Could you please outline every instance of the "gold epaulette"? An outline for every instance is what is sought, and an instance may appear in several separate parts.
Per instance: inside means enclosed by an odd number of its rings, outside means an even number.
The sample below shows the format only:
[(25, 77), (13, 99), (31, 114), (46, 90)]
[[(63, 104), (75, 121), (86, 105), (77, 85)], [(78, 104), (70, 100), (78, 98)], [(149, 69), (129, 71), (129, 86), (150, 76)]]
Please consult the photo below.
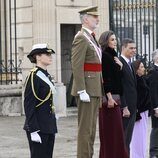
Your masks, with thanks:
[(38, 68), (35, 67), (31, 69), (29, 74), (26, 78), (24, 85), (26, 87), (28, 80), (30, 77), (32, 73), (33, 71), (33, 73), (37, 71)]
[(34, 68), (30, 70), (30, 72), (34, 72), (37, 71), (38, 68), (34, 67)]

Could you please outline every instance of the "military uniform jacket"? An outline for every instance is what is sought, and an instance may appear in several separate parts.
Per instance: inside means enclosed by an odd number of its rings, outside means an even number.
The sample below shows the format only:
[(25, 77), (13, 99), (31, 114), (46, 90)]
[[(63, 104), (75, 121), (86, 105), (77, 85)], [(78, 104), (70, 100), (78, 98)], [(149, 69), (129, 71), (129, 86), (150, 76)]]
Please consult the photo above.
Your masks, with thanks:
[(57, 132), (57, 130), (56, 119), (55, 114), (52, 109), (52, 93), (51, 95), (48, 100), (47, 100), (42, 104), (38, 107), (36, 107), (40, 102), (34, 95), (32, 86), (34, 86), (34, 89), (37, 96), (42, 99), (46, 98), (50, 90), (50, 86), (38, 76), (37, 77), (37, 72), (40, 71), (48, 77), (49, 76), (50, 76), (47, 71), (42, 69), (38, 67), (33, 76), (33, 85), (31, 82), (31, 75), (28, 79), (28, 83), (27, 81), (24, 94), (24, 107), (26, 118), (25, 122), (24, 129), (25, 130), (30, 132), (39, 131), (43, 133), (49, 134), (53, 134)]
[[(98, 48), (96, 49), (100, 49), (93, 37), (89, 32), (82, 28), (80, 32), (76, 35), (72, 44), (72, 54), (71, 58), (73, 75), (73, 82), (71, 94), (74, 96), (78, 96), (77, 92), (82, 90), (86, 90), (86, 91), (90, 96), (94, 97), (98, 97), (102, 96), (102, 77), (101, 72), (89, 71), (84, 71), (84, 64), (87, 63), (101, 64), (101, 59), (99, 59), (99, 57), (95, 48), (94, 45)], [(87, 36), (88, 38), (85, 37)]]

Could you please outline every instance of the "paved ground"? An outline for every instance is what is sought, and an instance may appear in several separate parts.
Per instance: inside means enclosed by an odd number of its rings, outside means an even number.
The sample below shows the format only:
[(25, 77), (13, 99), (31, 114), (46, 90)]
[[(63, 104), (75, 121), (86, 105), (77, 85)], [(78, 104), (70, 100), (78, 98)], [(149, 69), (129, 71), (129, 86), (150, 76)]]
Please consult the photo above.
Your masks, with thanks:
[[(22, 117), (0, 117), (0, 158), (29, 158), (29, 156), (28, 143), (26, 138), (25, 133), (22, 128), (23, 128), (24, 116), (20, 116)], [(58, 121), (58, 127), (59, 131), (57, 135), (56, 140), (54, 152), (54, 158), (76, 158), (76, 145), (77, 125), (77, 117), (75, 116), (68, 116), (70, 117), (60, 118)], [(97, 127), (97, 132), (95, 144), (95, 153), (94, 158), (98, 158), (99, 144), (98, 129)]]
[[(28, 142), (27, 141), (24, 130), (21, 128), (23, 128), (24, 116), (20, 117), (0, 117), (0, 158), (29, 158)], [(76, 156), (76, 145), (77, 125), (77, 117), (75, 116), (67, 117), (58, 119), (58, 129), (59, 131), (57, 135), (56, 140), (54, 152), (54, 158), (75, 158)], [(99, 145), (98, 136), (98, 132), (95, 147), (96, 151), (95, 158), (98, 158), (98, 149)]]

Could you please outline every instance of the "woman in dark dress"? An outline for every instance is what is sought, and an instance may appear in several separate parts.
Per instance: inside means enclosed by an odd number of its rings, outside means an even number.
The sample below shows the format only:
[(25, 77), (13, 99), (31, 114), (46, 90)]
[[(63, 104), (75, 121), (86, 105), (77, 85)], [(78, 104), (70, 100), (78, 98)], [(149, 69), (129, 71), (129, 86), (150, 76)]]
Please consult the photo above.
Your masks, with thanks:
[(99, 123), (100, 145), (100, 153), (99, 158), (128, 158), (128, 156), (124, 138), (121, 110), (120, 108), (119, 101), (118, 103), (114, 97), (115, 96), (120, 97), (121, 94), (122, 96), (123, 91), (121, 81), (122, 72), (121, 74), (122, 67), (122, 63), (119, 60), (117, 56), (117, 52), (115, 51), (117, 44), (116, 38), (115, 34), (111, 31), (107, 31), (102, 33), (99, 40), (99, 44), (101, 45), (102, 51), (102, 66), (103, 84), (105, 95), (107, 99), (107, 104), (103, 102), (102, 108), (100, 108), (99, 115)]
[(141, 60), (138, 59), (132, 63), (134, 70), (136, 74), (137, 82), (137, 114), (136, 121), (134, 127), (132, 138), (130, 145), (130, 157), (133, 158), (146, 158), (147, 142), (148, 121), (148, 115), (150, 108), (150, 104), (149, 88), (146, 82), (144, 74), (145, 74), (145, 69), (144, 65), (141, 61)]

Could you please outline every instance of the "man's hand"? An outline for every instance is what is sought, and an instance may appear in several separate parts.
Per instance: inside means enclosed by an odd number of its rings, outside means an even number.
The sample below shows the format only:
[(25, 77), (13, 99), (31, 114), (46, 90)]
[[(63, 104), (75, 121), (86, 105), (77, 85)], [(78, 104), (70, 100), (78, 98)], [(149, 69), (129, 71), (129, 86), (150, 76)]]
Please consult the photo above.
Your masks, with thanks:
[(158, 109), (153, 110), (155, 111), (155, 112), (154, 116), (158, 118)]
[(130, 110), (129, 112), (128, 107), (124, 107), (126, 108), (123, 108), (123, 117), (125, 117), (129, 118), (130, 116)]
[(40, 135), (36, 132), (32, 132), (31, 135), (31, 139), (33, 142), (42, 143), (42, 141)]
[(81, 101), (86, 102), (90, 102), (90, 98), (88, 94), (87, 94), (85, 90), (83, 91), (79, 94), (79, 96)]

